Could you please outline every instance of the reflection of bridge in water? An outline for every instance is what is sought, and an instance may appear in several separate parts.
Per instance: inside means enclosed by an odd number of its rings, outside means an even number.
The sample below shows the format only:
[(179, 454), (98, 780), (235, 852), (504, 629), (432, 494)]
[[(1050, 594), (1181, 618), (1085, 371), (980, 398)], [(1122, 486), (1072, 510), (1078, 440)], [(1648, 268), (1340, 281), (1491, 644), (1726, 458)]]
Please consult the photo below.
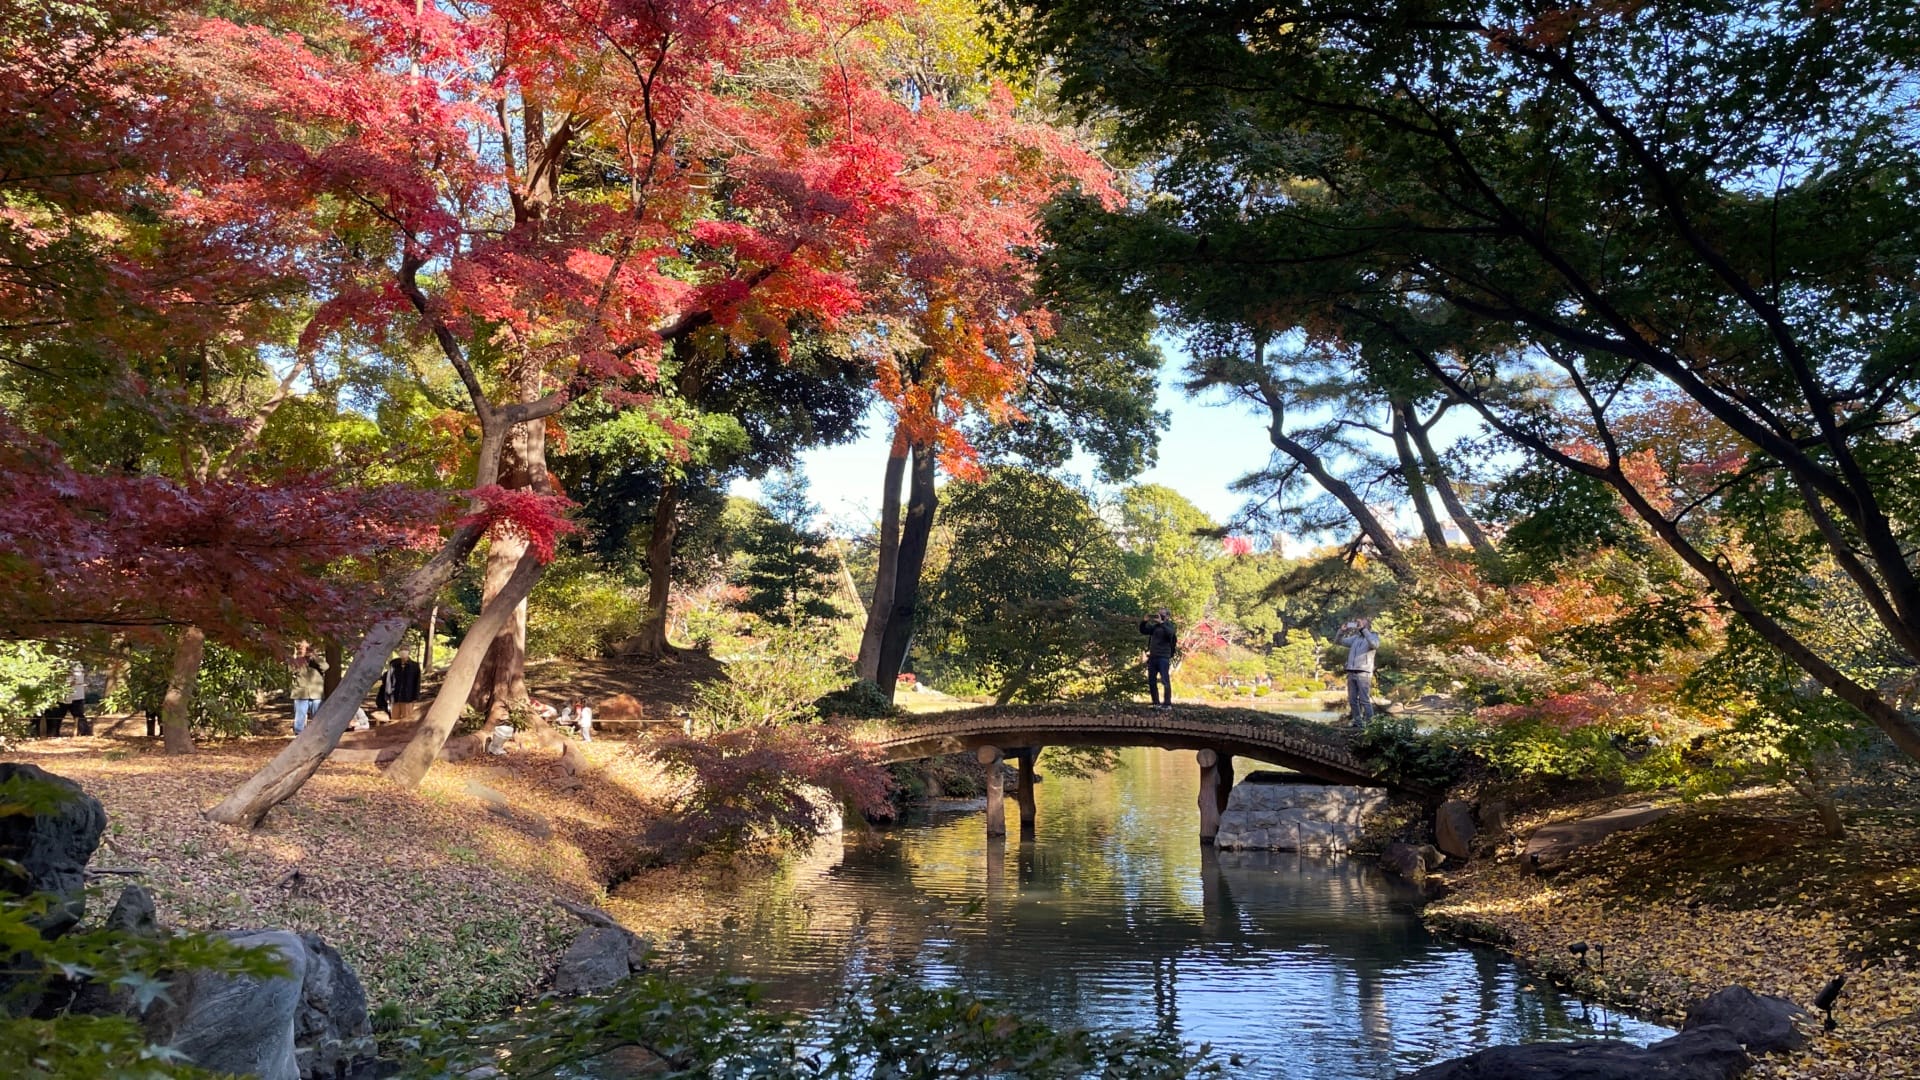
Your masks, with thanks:
[(1195, 750), (1201, 785), (1198, 797), (1201, 842), (1210, 845), (1234, 783), (1234, 758), (1242, 757), (1277, 765), (1315, 781), (1359, 786), (1395, 787), (1352, 751), (1346, 730), (1300, 718), (1252, 709), (1189, 705), (1162, 712), (1145, 706), (1098, 703), (1069, 703), (958, 710), (869, 725), (859, 730), (860, 739), (891, 762), (974, 750), (986, 770), (988, 836), (1005, 836), (1003, 761), (1010, 756), (1019, 766), (1017, 795), (1023, 834), (1033, 831), (1036, 815), (1032, 783), (1037, 752), (1049, 745), (1139, 746)]

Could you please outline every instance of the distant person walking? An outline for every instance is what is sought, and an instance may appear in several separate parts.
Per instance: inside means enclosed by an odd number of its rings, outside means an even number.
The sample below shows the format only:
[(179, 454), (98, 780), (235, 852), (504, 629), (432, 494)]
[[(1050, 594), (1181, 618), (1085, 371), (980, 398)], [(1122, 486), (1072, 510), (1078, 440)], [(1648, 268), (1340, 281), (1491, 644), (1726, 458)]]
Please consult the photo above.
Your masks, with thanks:
[(1140, 623), (1140, 632), (1148, 637), (1146, 668), (1148, 685), (1153, 708), (1170, 711), (1172, 703), (1170, 675), (1171, 662), (1177, 648), (1177, 634), (1168, 609), (1162, 606), (1149, 618)]
[(412, 658), (410, 645), (407, 650), (390, 660), (385, 676), (383, 685), (388, 697), (389, 717), (396, 722), (405, 722), (413, 719), (416, 703), (420, 700), (421, 680), (421, 665)]
[(76, 723), (76, 734), (83, 736), (92, 735), (92, 726), (85, 710), (85, 704), (87, 692), (87, 675), (83, 664), (77, 661), (71, 665), (69, 690), (67, 696), (65, 713), (74, 716)]
[(307, 721), (316, 710), (325, 692), (324, 676), (329, 666), (324, 656), (313, 652), (308, 642), (300, 641), (290, 663), (291, 672), (290, 695), (293, 699), (294, 713), (293, 729), (296, 735), (303, 732)]
[(1360, 618), (1343, 623), (1335, 635), (1335, 640), (1348, 648), (1348, 654), (1345, 663), (1350, 725), (1357, 727), (1364, 726), (1373, 717), (1372, 688), (1376, 652), (1381, 640), (1379, 634), (1371, 629), (1370, 619)]

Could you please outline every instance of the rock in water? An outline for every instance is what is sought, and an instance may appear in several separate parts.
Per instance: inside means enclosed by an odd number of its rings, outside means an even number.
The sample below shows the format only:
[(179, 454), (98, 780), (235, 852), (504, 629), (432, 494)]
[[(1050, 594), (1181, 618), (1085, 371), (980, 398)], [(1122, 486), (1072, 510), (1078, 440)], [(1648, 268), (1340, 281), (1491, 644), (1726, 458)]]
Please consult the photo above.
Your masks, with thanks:
[(630, 970), (631, 937), (626, 931), (611, 927), (591, 926), (583, 929), (563, 956), (554, 976), (554, 991), (564, 994), (592, 993), (611, 988), (626, 978)]
[(0, 894), (23, 896), (38, 892), (51, 894), (55, 899), (45, 914), (32, 918), (32, 924), (49, 938), (61, 935), (78, 923), (85, 911), (84, 868), (97, 847), (106, 823), (105, 811), (97, 799), (85, 793), (75, 782), (48, 772), (30, 763), (0, 763), (0, 787), (21, 784), (41, 785), (61, 795), (58, 805), (36, 814), (0, 816)]
[(294, 1030), (295, 1058), (300, 1075), (308, 1080), (329, 1080), (352, 1073), (355, 1066), (373, 1059), (376, 1051), (364, 988), (351, 966), (317, 934), (306, 933), (299, 936), (308, 958)]
[(1715, 1027), (1680, 1034), (1645, 1048), (1618, 1041), (1590, 1041), (1528, 1044), (1496, 1047), (1406, 1074), (1404, 1080), (1730, 1080), (1748, 1069), (1752, 1059), (1727, 1030)]
[(1448, 856), (1464, 860), (1471, 856), (1471, 844), (1477, 832), (1469, 804), (1460, 800), (1449, 800), (1441, 805), (1435, 816), (1434, 834), (1437, 847)]
[(1384, 869), (1408, 881), (1417, 883), (1423, 881), (1428, 871), (1427, 862), (1420, 847), (1400, 842), (1395, 842), (1387, 845), (1380, 858), (1380, 863)]
[(149, 1034), (156, 1042), (173, 1047), (199, 1068), (215, 1073), (251, 1075), (261, 1080), (300, 1080), (295, 1051), (295, 1028), (308, 968), (308, 952), (300, 937), (288, 931), (232, 931), (224, 935), (237, 946), (270, 948), (277, 953), (289, 972), (269, 978), (191, 970), (174, 978), (167, 992), (172, 1001), (159, 1003), (148, 1015)]
[(1688, 1032), (1711, 1026), (1724, 1028), (1751, 1052), (1762, 1053), (1802, 1049), (1808, 1037), (1796, 1021), (1810, 1018), (1810, 1013), (1785, 998), (1755, 994), (1743, 986), (1728, 986), (1689, 1007), (1682, 1029)]
[(1340, 854), (1348, 851), (1362, 831), (1366, 820), (1388, 804), (1388, 794), (1376, 789), (1308, 783), (1259, 782), (1256, 774), (1232, 788), (1213, 843), (1222, 850), (1253, 849), (1296, 851), (1309, 854)]

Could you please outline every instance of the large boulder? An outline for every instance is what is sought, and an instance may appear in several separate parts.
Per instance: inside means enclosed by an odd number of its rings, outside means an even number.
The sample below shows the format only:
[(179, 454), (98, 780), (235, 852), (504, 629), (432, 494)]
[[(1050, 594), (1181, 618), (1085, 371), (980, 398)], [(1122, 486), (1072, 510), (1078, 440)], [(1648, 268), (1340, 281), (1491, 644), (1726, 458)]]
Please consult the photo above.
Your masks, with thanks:
[(176, 975), (168, 989), (168, 999), (157, 1004), (146, 1017), (151, 1038), (171, 1047), (199, 1068), (218, 1074), (252, 1075), (261, 1080), (301, 1080), (295, 1052), (296, 1018), (301, 1008), (308, 965), (307, 949), (299, 936), (287, 931), (228, 931), (224, 936), (240, 947), (272, 949), (288, 971), (269, 977), (195, 970)]
[(1805, 1009), (1784, 998), (1756, 994), (1744, 987), (1728, 986), (1689, 1007), (1683, 1026), (1683, 1032), (1715, 1026), (1724, 1029), (1751, 1052), (1766, 1053), (1801, 1049), (1807, 1044), (1807, 1037), (1799, 1022), (1811, 1018)]
[(1522, 854), (1522, 868), (1547, 875), (1559, 870), (1573, 852), (1599, 842), (1616, 833), (1644, 827), (1672, 813), (1672, 807), (1656, 807), (1651, 804), (1636, 804), (1598, 815), (1541, 827), (1529, 837)]
[(626, 978), (631, 971), (632, 937), (627, 931), (615, 927), (590, 926), (583, 929), (563, 956), (554, 976), (553, 987), (556, 992), (570, 995), (596, 992), (612, 988)]
[[(34, 917), (33, 923), (46, 937), (56, 937), (76, 925), (85, 911), (84, 870), (105, 829), (106, 815), (101, 804), (72, 781), (30, 764), (9, 762), (0, 764), (0, 790), (17, 787), (36, 789), (21, 792), (22, 798), (36, 808), (36, 813), (0, 816), (0, 894), (19, 897), (37, 893), (48, 893), (55, 899), (44, 914)], [(51, 800), (43, 807), (43, 795)]]
[(373, 1060), (376, 1051), (365, 991), (354, 970), (337, 951), (316, 934), (306, 933), (299, 935), (308, 959), (294, 1026), (295, 1059), (300, 1075), (308, 1080), (331, 1080), (352, 1074), (358, 1065)]
[(1435, 845), (1446, 855), (1463, 860), (1470, 858), (1472, 842), (1477, 832), (1470, 806), (1465, 802), (1457, 799), (1444, 802), (1437, 811), (1434, 824)]
[(1732, 1080), (1752, 1064), (1749, 1055), (1725, 1028), (1711, 1027), (1683, 1033), (1645, 1048), (1618, 1041), (1584, 1041), (1500, 1046), (1405, 1074), (1405, 1080)]
[(1262, 782), (1258, 773), (1233, 787), (1213, 841), (1216, 848), (1229, 850), (1244, 849), (1294, 851), (1311, 854), (1339, 854), (1347, 852), (1360, 834), (1367, 819), (1387, 805), (1388, 795), (1379, 789), (1309, 783)]
[(1439, 868), (1444, 861), (1444, 855), (1431, 845), (1414, 845), (1401, 842), (1395, 842), (1387, 845), (1379, 859), (1383, 868), (1409, 881), (1418, 883), (1424, 880), (1428, 873)]

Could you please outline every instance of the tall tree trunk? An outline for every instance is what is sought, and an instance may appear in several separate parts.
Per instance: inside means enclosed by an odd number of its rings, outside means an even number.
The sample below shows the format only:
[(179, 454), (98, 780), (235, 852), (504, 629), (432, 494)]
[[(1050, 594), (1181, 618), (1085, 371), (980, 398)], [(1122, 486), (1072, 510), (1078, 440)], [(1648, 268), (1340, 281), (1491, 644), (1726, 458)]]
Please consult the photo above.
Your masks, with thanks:
[(1412, 583), (1416, 578), (1414, 571), (1391, 533), (1349, 484), (1334, 475), (1317, 453), (1285, 433), (1285, 402), (1277, 385), (1270, 380), (1263, 380), (1255, 386), (1269, 413), (1269, 440), (1274, 447), (1300, 464), (1320, 487), (1341, 503), (1374, 546), (1382, 561), (1396, 578), (1405, 583)]
[(478, 524), (458, 527), (438, 554), (408, 577), (402, 589), (402, 613), (376, 622), (355, 648), (352, 663), (342, 677), (338, 690), (324, 701), (303, 731), (271, 761), (206, 814), (210, 820), (251, 829), (276, 805), (294, 795), (332, 751), (412, 623), (411, 613), (424, 609), (440, 592), (476, 546), (482, 530)]
[(188, 754), (194, 750), (191, 732), (191, 708), (204, 652), (205, 633), (199, 626), (189, 625), (182, 628), (178, 635), (167, 688), (163, 699), (161, 716), (164, 751), (169, 754)]
[(434, 671), (435, 655), (434, 641), (437, 630), (438, 604), (430, 605), (426, 623), (423, 647), (422, 669), (425, 675), (430, 675)]
[[(493, 641), (471, 693), (472, 703), (491, 725), (503, 721), (512, 705), (526, 700), (525, 662), (528, 621), (527, 604), (523, 601)], [(514, 425), (506, 440), (497, 483), (508, 490), (531, 489), (543, 494), (553, 493), (545, 458), (545, 420), (536, 420)], [(516, 535), (495, 536), (490, 543), (484, 572), (482, 607), (491, 602), (511, 576), (528, 547), (524, 538)], [(538, 400), (542, 389), (540, 370), (530, 364), (520, 364), (514, 374), (521, 402)]]
[(470, 689), (495, 641), (537, 581), (543, 568), (531, 553), (524, 554), (492, 601), (486, 604), (460, 644), (426, 716), (399, 757), (386, 770), (387, 779), (404, 788), (415, 789), (437, 758), (446, 740), (467, 706)]
[(1409, 423), (1408, 433), (1418, 451), (1433, 485), (1449, 515), (1477, 553), (1486, 557), (1493, 557), (1497, 554), (1485, 532), (1464, 506), (1428, 436), (1428, 426)]
[(1392, 414), (1390, 431), (1409, 496), (1429, 546), (1435, 553), (1444, 554), (1448, 547), (1447, 538), (1435, 512), (1429, 492), (1409, 438), (1408, 430), (1414, 424), (1411, 408), (1403, 402), (1395, 402), (1391, 404)]
[(876, 681), (891, 702), (913, 633), (922, 573), (933, 521), (937, 507), (935, 449), (930, 445), (917, 443), (913, 446), (908, 502), (901, 530), (896, 560), (896, 574), (890, 614), (882, 636)]
[(641, 630), (636, 644), (622, 650), (657, 659), (671, 656), (674, 651), (668, 640), (667, 632), (673, 546), (677, 528), (677, 511), (680, 493), (678, 480), (667, 480), (662, 486), (656, 504), (651, 535), (647, 547), (649, 578), (646, 621)]
[(323, 651), (328, 666), (323, 675), (323, 697), (331, 697), (340, 685), (344, 666), (345, 656), (343, 647), (338, 641), (330, 640), (324, 643)]
[[(902, 490), (910, 448), (904, 432), (896, 427), (884, 473), (882, 511), (874, 593), (863, 630), (856, 666), (860, 678), (879, 684), (881, 646), (892, 611), (898, 571)], [(893, 689), (883, 685), (890, 699)]]

